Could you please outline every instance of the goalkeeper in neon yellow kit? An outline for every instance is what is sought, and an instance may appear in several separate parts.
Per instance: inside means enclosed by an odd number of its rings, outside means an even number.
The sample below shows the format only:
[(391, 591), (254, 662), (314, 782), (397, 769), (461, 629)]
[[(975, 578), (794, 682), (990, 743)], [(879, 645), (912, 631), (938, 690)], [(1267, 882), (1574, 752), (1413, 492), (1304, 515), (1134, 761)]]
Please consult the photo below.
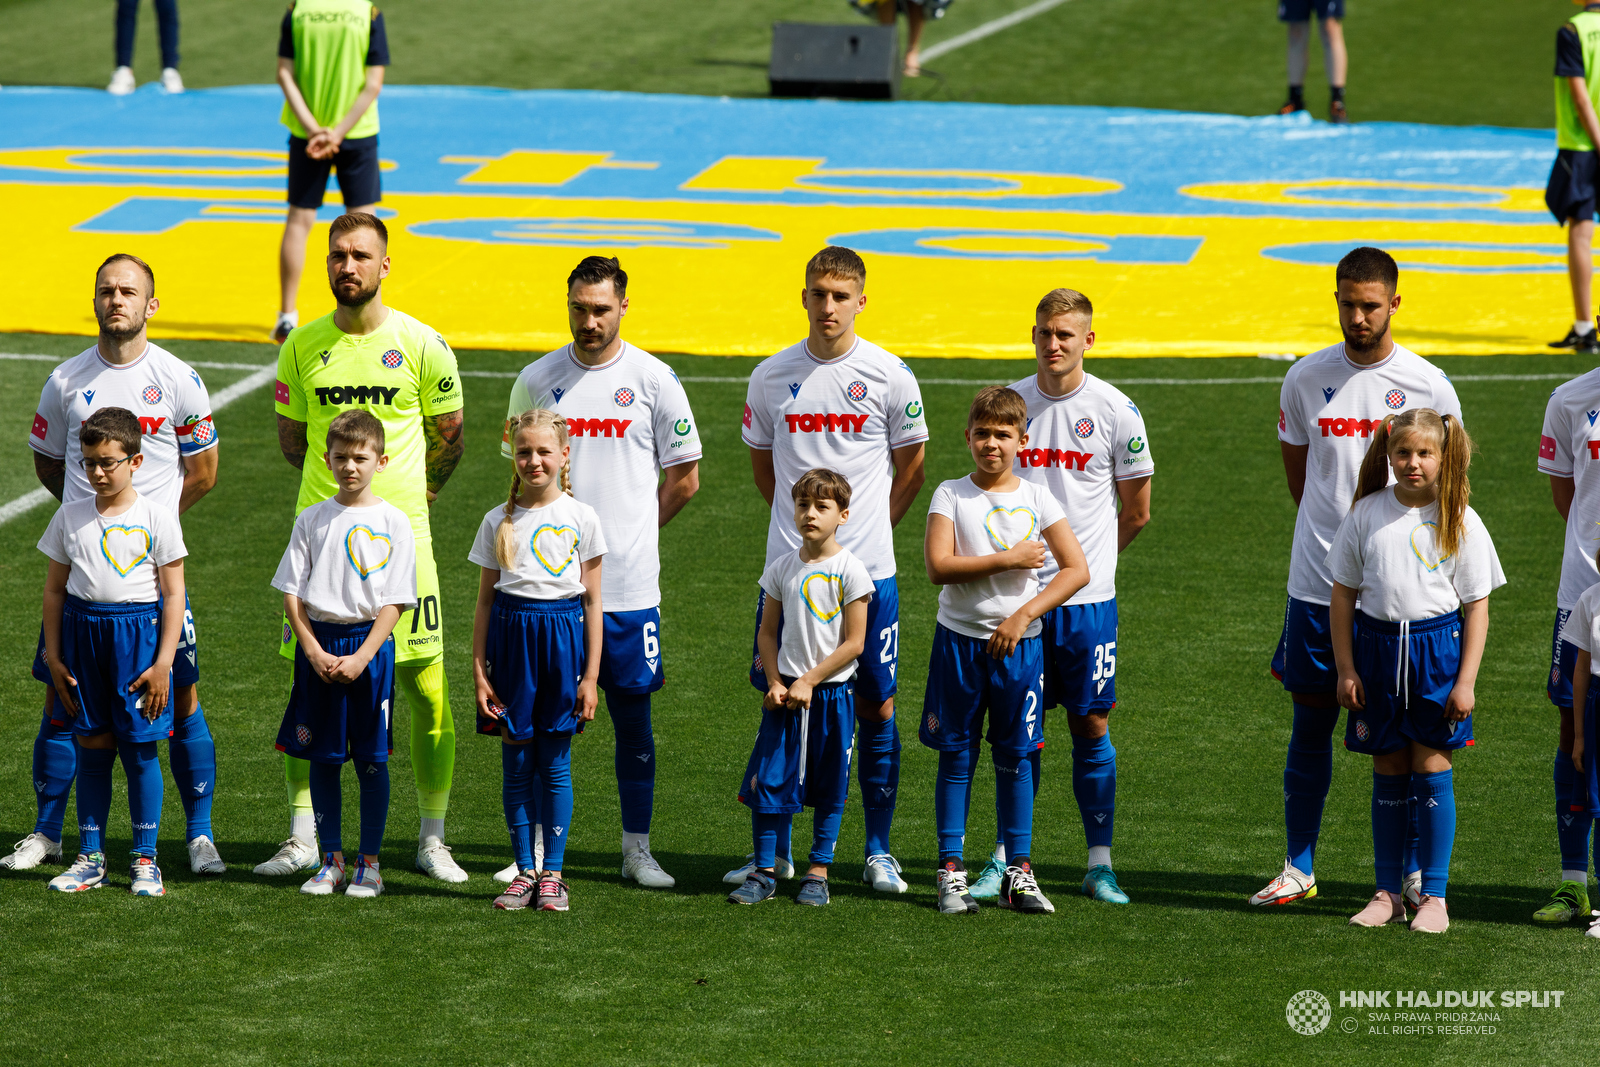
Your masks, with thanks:
[[(405, 693), (411, 712), (411, 754), (421, 818), (416, 867), (432, 877), (455, 883), (468, 879), (442, 840), (454, 763), (455, 738), (443, 665), (443, 640), (438, 579), (432, 548), (428, 508), (462, 456), (462, 393), (453, 352), (435, 330), (384, 304), (380, 286), (389, 269), (386, 226), (371, 214), (352, 213), (339, 216), (330, 226), (328, 276), (338, 307), (333, 313), (292, 331), (279, 352), (275, 403), (281, 449), (290, 463), (304, 472), (295, 512), (336, 495), (335, 481), (323, 458), (327, 426), (335, 416), (354, 407), (367, 410), (383, 422), (390, 462), (372, 481), (377, 494), (409, 516), (416, 544), (417, 604), (394, 628), (397, 687)], [(274, 857), (255, 868), (257, 874), (281, 875), (316, 866), (318, 856), (310, 797), (308, 764), (285, 757), (291, 809), (291, 834)], [(285, 625), (280, 650), (293, 659), (293, 634)]]

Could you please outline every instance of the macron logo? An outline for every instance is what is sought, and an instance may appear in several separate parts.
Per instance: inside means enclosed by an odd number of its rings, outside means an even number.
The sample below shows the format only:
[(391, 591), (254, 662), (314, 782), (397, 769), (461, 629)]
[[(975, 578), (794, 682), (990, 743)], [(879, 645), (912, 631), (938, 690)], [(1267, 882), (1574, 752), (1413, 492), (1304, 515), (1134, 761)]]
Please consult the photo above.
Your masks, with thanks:
[(1323, 387), (1322, 391), (1324, 395), (1325, 403), (1331, 402), (1331, 400), (1337, 391), (1337, 387)]
[(801, 387), (801, 383), (790, 383), (788, 387), (791, 393), (791, 398), (796, 398)]
[(86, 404), (92, 404), (95, 393), (95, 390), (84, 390), (83, 393), (84, 399)]
[(1595, 424), (1597, 418), (1600, 418), (1600, 410), (1591, 410), (1586, 412), (1586, 415), (1591, 426)]
[(788, 425), (790, 433), (833, 432), (862, 433), (869, 414), (845, 414), (817, 413), (800, 415), (786, 415), (785, 419)]
[(551, 391), (552, 396), (557, 403), (559, 403), (562, 397), (567, 390), (563, 388), (552, 388)]

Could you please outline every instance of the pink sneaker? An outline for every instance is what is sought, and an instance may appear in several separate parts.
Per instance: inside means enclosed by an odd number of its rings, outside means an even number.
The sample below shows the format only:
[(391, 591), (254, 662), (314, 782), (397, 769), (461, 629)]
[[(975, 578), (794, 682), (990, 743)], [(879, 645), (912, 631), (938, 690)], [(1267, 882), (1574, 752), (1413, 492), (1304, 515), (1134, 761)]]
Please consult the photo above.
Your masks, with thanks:
[(1424, 895), (1415, 917), (1410, 926), (1411, 931), (1430, 933), (1443, 933), (1448, 929), (1449, 925), (1445, 898)]
[(1405, 906), (1401, 896), (1379, 889), (1363, 910), (1350, 918), (1349, 924), (1364, 927), (1377, 927), (1393, 923), (1404, 923), (1406, 919)]

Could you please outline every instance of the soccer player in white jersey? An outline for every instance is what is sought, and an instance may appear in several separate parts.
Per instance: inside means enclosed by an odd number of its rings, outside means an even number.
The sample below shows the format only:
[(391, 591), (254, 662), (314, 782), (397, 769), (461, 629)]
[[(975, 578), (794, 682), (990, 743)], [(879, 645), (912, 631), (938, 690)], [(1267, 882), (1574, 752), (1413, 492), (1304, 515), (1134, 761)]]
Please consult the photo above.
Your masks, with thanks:
[[(1038, 372), (1010, 386), (1027, 403), (1029, 444), (1016, 454), (1017, 474), (1048, 489), (1061, 506), (1087, 557), (1090, 583), (1043, 617), (1044, 655), (1044, 708), (1063, 707), (1073, 739), (1073, 788), (1083, 822), (1089, 855), (1083, 894), (1108, 903), (1128, 903), (1113, 874), (1110, 854), (1115, 812), (1116, 752), (1108, 736), (1108, 716), (1115, 703), (1118, 615), (1114, 581), (1118, 556), (1149, 521), (1153, 459), (1141, 411), (1123, 392), (1083, 370), (1083, 356), (1094, 345), (1093, 308), (1088, 296), (1071, 289), (1053, 289), (1039, 301), (1032, 333)], [(997, 897), (1008, 859), (1001, 844), (970, 891), (976, 899)], [(1051, 556), (1037, 574), (1042, 588), (1058, 570)], [(1035, 749), (1033, 781), (1037, 791), (1039, 751)]]
[[(1337, 680), (1329, 618), (1333, 579), (1327, 556), (1334, 536), (1352, 506), (1361, 463), (1373, 434), (1386, 415), (1421, 407), (1460, 418), (1461, 410), (1454, 388), (1442, 371), (1392, 340), (1391, 318), (1399, 309), (1398, 268), (1391, 256), (1376, 248), (1360, 247), (1345, 255), (1336, 269), (1336, 300), (1344, 342), (1302, 358), (1289, 369), (1281, 389), (1278, 431), (1289, 491), (1298, 508), (1290, 566), (1285, 624), (1271, 669), (1293, 700), (1293, 720), (1284, 775), (1285, 817), (1288, 847), (1284, 870), (1249, 900), (1254, 905), (1281, 905), (1316, 896), (1314, 853), (1332, 773), (1332, 734), (1338, 723)], [(1414, 812), (1404, 868), (1404, 894), (1414, 908), (1421, 901)]]
[[(891, 528), (905, 515), (923, 483), (927, 424), (915, 375), (901, 360), (855, 334), (855, 319), (865, 307), (865, 266), (855, 251), (830, 245), (809, 260), (801, 301), (809, 321), (808, 338), (761, 362), (751, 376), (743, 419), (743, 439), (750, 449), (756, 486), (771, 511), (765, 565), (800, 548), (801, 540), (790, 514), (790, 488), (807, 471), (819, 467), (842, 474), (853, 488), (852, 518), (838, 529), (838, 541), (864, 563), (877, 588), (869, 606), (867, 646), (859, 661), (856, 681), (857, 763), (866, 827), (865, 882), (881, 892), (904, 892), (907, 888), (889, 841), (898, 786), (901, 742), (894, 720), (900, 608)], [(764, 675), (758, 652), (752, 657), (751, 684), (765, 692)], [(779, 842), (780, 874), (790, 853), (785, 842)], [(728, 874), (742, 882), (747, 870)]]
[[(78, 462), (80, 427), (90, 414), (105, 407), (121, 407), (137, 414), (143, 431), (143, 463), (134, 476), (137, 492), (180, 516), (215, 486), (218, 465), (217, 438), (208, 393), (198, 373), (147, 338), (147, 320), (159, 310), (152, 268), (135, 256), (119, 253), (107, 259), (96, 273), (94, 309), (99, 328), (98, 344), (58, 366), (43, 387), (29, 440), (39, 480), (63, 505), (94, 498), (94, 492)], [(170, 746), (171, 769), (186, 812), (186, 835), (193, 872), (218, 875), (226, 869), (213, 843), (211, 812), (216, 770), (215, 747), (197, 693), (198, 672), (194, 622), (186, 604), (185, 623), (173, 668), (175, 717)], [(0, 868), (29, 869), (48, 859), (60, 859), (63, 818), (78, 764), (70, 723), (57, 700), (42, 659), (35, 662), (34, 676), (46, 684), (44, 711), (34, 748), (33, 775), (38, 812), (35, 830), (16, 844), (13, 854), (0, 859)]]
[[(548, 408), (564, 415), (570, 434), (572, 495), (596, 510), (609, 551), (601, 582), (605, 621), (599, 684), (615, 731), (615, 764), (622, 818), (622, 877), (650, 888), (671, 888), (675, 883), (650, 854), (650, 841), (657, 754), (651, 722), (651, 694), (662, 687), (659, 532), (698, 491), (701, 447), (696, 423), (681, 383), (669, 365), (620, 338), (621, 322), (628, 309), (627, 276), (616, 258), (588, 256), (568, 277), (567, 304), (573, 342), (541, 357), (523, 370), (512, 387), (507, 423), (532, 408)], [(517, 874), (515, 862), (496, 876), (507, 883)], [(501, 450), (510, 457), (510, 441), (505, 439)]]
[(1600, 370), (1592, 370), (1554, 389), (1549, 399), (1541, 432), (1538, 469), (1550, 478), (1554, 506), (1566, 523), (1547, 695), (1559, 712), (1558, 745), (1554, 763), (1556, 827), (1562, 862), (1560, 881), (1550, 901), (1532, 915), (1535, 922), (1559, 924), (1591, 914), (1587, 885), (1592, 824), (1583, 781), (1575, 771), (1572, 756), (1574, 734), (1573, 673), (1579, 648), (1561, 638), (1564, 626), (1582, 594), (1598, 581), (1595, 554), (1600, 545), (1600, 429)]

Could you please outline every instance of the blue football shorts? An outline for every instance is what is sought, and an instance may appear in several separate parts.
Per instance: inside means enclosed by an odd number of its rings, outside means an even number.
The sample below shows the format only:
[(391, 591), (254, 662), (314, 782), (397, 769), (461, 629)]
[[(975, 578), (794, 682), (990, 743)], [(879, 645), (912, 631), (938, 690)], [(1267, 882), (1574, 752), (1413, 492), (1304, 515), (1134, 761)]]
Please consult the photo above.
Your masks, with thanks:
[[(186, 589), (184, 623), (180, 635), (173, 666), (172, 683), (175, 688), (182, 688), (197, 684), (199, 677), (197, 658), (197, 640), (191, 606)], [(36, 655), (32, 668), (33, 677), (47, 685), (54, 684), (44, 658), (43, 629), (41, 625)]]
[(1020, 757), (1043, 747), (1043, 643), (1040, 637), (1024, 638), (1004, 660), (991, 657), (986, 649), (987, 641), (960, 634), (936, 624), (919, 738), (926, 747), (941, 751), (958, 751), (968, 748), (982, 727), (986, 710), (989, 724), (986, 738), (994, 751)]
[(1043, 616), (1041, 634), (1044, 650), (1044, 708), (1060, 707), (1071, 714), (1108, 711), (1116, 704), (1115, 676), (1118, 622), (1117, 603), (1115, 598), (1091, 604), (1059, 606)]
[(1456, 724), (1445, 719), (1445, 705), (1459, 673), (1462, 623), (1459, 611), (1408, 623), (1375, 620), (1358, 611), (1356, 616), (1353, 651), (1356, 671), (1362, 682), (1366, 708), (1348, 714), (1345, 744), (1349, 751), (1373, 755), (1397, 752), (1413, 740), (1433, 749), (1452, 750), (1474, 744), (1471, 716)]
[[(155, 662), (160, 642), (160, 602), (120, 604), (92, 603), (68, 594), (64, 608), (61, 634), (63, 662), (78, 684), (74, 694), (80, 710), (77, 716), (69, 716), (60, 701), (56, 702), (52, 724), (70, 727), (78, 736), (90, 736), (112, 731), (119, 740), (137, 743), (168, 738), (173, 729), (173, 704), (170, 689), (166, 707), (152, 723), (144, 718), (142, 692), (129, 692), (129, 686)], [(47, 669), (44, 680), (51, 681)]]
[(587, 659), (582, 599), (532, 600), (497, 591), (492, 607), (485, 648), (490, 682), (504, 704), (501, 721), (478, 716), (477, 732), (501, 737), (500, 721), (504, 722), (512, 740), (527, 741), (537, 733), (569, 735), (582, 732), (584, 724), (577, 709), (577, 692)]
[(604, 613), (603, 638), (598, 686), (604, 691), (631, 694), (653, 693), (664, 686), (664, 666), (660, 649), (660, 610), (659, 606), (635, 611)]
[[(392, 637), (384, 641), (361, 675), (348, 684), (327, 682), (317, 675), (297, 643), (295, 653), (292, 690), (274, 747), (290, 756), (322, 764), (342, 764), (352, 759), (368, 762), (387, 762), (393, 749), (392, 712), (395, 683), (395, 646)], [(340, 657), (355, 654), (370, 634), (372, 623), (340, 624), (311, 621), (313, 634), (326, 653)]]
[(1284, 625), (1271, 667), (1272, 675), (1281, 681), (1284, 690), (1292, 694), (1334, 694), (1337, 689), (1337, 671), (1332, 646), (1328, 607), (1290, 597), (1287, 602)]
[(762, 814), (794, 814), (806, 807), (829, 813), (843, 810), (848, 792), (855, 719), (853, 686), (849, 681), (815, 686), (809, 707), (799, 710), (763, 708), (761, 724), (739, 791), (739, 801)]

